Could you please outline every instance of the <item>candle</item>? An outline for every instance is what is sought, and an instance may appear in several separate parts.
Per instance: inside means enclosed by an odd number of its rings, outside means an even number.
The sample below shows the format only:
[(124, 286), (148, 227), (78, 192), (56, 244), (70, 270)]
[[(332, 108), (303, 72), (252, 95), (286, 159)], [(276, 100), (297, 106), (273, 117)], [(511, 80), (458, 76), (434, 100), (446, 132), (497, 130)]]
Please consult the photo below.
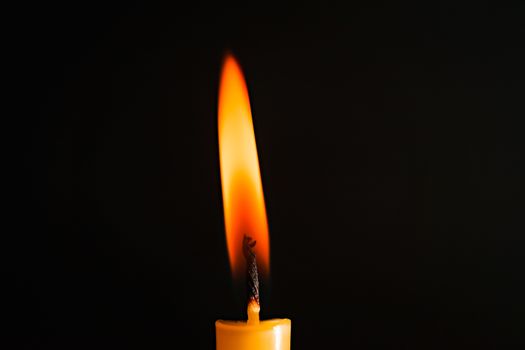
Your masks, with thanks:
[(216, 321), (216, 350), (285, 350), (290, 349), (291, 320), (284, 319), (259, 320), (260, 303), (259, 298), (259, 274), (267, 278), (269, 274), (269, 238), (265, 204), (248, 93), (242, 70), (234, 57), (229, 53), (224, 59), (220, 82), (218, 116), (219, 151), (223, 202), (228, 255), (233, 277), (238, 278), (246, 273), (248, 285), (247, 321)]

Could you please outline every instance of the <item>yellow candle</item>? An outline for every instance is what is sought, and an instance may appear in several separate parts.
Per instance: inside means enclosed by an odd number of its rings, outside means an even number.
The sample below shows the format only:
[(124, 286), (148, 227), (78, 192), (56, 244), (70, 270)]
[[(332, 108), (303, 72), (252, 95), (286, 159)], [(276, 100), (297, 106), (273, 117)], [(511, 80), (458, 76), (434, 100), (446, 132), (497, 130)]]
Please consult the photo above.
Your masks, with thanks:
[[(247, 308), (247, 321), (216, 321), (216, 350), (290, 350), (291, 320), (284, 319), (259, 320), (258, 270), (266, 277), (269, 273), (269, 236), (265, 205), (247, 87), (240, 66), (232, 55), (226, 55), (220, 80), (218, 128), (221, 180), (227, 244), (230, 264), (234, 278), (238, 278), (242, 273), (248, 271), (252, 295)], [(243, 256), (243, 236), (244, 243), (248, 242), (249, 257), (248, 266)]]
[(288, 319), (275, 319), (259, 321), (259, 307), (251, 303), (248, 307), (248, 322), (236, 321), (226, 321), (220, 320), (216, 321), (216, 350), (290, 350), (291, 321)]

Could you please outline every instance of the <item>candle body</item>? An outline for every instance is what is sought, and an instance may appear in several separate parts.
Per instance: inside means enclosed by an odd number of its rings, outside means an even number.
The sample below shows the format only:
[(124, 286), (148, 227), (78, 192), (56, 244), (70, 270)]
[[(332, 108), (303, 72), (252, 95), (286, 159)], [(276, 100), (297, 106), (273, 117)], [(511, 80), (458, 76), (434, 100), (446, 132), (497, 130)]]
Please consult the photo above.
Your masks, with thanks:
[(245, 322), (227, 321), (220, 320), (216, 321), (216, 350), (290, 350), (291, 321), (288, 319), (272, 319), (263, 321), (253, 324), (249, 324)]

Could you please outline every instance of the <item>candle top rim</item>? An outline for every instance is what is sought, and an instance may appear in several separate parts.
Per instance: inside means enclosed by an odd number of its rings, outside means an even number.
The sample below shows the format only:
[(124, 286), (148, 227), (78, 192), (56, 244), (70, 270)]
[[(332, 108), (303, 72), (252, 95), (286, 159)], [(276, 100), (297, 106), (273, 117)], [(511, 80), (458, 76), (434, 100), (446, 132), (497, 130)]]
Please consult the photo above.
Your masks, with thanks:
[(291, 325), (291, 320), (286, 318), (279, 318), (277, 319), (273, 319), (263, 320), (256, 324), (249, 324), (245, 321), (218, 320), (215, 323), (216, 327), (222, 328), (234, 331), (239, 331), (262, 330), (268, 330), (272, 329), (276, 327), (280, 327), (284, 326)]

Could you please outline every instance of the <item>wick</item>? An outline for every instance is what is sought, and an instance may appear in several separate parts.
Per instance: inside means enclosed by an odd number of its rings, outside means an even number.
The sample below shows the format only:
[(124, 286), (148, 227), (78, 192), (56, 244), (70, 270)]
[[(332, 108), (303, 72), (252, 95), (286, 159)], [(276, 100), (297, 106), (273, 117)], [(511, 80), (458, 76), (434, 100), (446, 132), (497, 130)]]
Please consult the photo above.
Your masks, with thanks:
[(248, 319), (247, 323), (250, 324), (257, 324), (259, 323), (259, 319), (260, 305), (254, 300), (250, 300), (247, 307), (247, 311)]
[(259, 322), (260, 301), (259, 300), (259, 283), (256, 259), (255, 253), (253, 249), (257, 242), (250, 237), (245, 235), (243, 239), (243, 250), (247, 265), (247, 275), (248, 297), (248, 304), (247, 308), (248, 320), (248, 324), (255, 324)]

